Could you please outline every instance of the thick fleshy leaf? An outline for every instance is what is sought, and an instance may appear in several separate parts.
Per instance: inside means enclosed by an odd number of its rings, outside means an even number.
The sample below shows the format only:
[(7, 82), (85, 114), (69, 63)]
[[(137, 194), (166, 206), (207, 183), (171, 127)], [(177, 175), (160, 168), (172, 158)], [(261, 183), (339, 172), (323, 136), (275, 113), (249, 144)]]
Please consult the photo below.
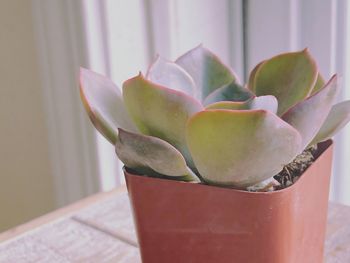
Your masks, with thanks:
[(81, 98), (90, 118), (97, 130), (98, 130), (113, 144), (115, 143), (117, 136), (117, 130), (119, 127), (131, 131), (137, 131), (136, 127), (131, 120), (125, 108), (121, 93), (117, 86), (109, 79), (99, 74), (81, 67), (80, 74), (80, 90)]
[(192, 77), (196, 85), (201, 92), (200, 97), (202, 100), (207, 97), (210, 93), (224, 85), (228, 84), (237, 79), (235, 75), (231, 69), (222, 63), (218, 57), (208, 50), (201, 45), (191, 50), (180, 57), (175, 62), (188, 72)]
[(254, 95), (251, 91), (246, 88), (243, 88), (241, 85), (234, 82), (230, 82), (232, 83), (225, 85), (221, 88), (217, 89), (207, 96), (203, 102), (203, 105), (208, 105), (216, 102), (223, 101), (246, 101), (254, 97)]
[(246, 101), (242, 102), (236, 101), (219, 101), (221, 102), (216, 102), (207, 106), (206, 107), (207, 110), (221, 109), (234, 110), (247, 110), (249, 107)]
[(305, 100), (298, 103), (286, 112), (281, 118), (290, 124), (299, 131), (302, 137), (302, 150), (310, 143), (320, 129), (322, 125), (326, 119), (331, 109), (337, 93), (337, 79), (335, 74), (330, 80), (325, 86), (325, 87), (316, 93)]
[(272, 113), (262, 110), (241, 111), (225, 110), (208, 110), (197, 113), (189, 121), (187, 127), (187, 141), (195, 164), (204, 180), (209, 183), (213, 184), (234, 186), (240, 188), (251, 186), (275, 175), (299, 153), (301, 138), (299, 133), (291, 126)]
[(310, 144), (311, 145), (330, 139), (350, 121), (350, 100), (349, 100), (337, 104), (333, 106), (330, 112), (322, 126), (316, 136)]
[(262, 65), (266, 60), (263, 60), (263, 61), (256, 65), (252, 71), (251, 72), (249, 76), (248, 83), (248, 89), (252, 90), (253, 91), (254, 91), (255, 83), (254, 84), (255, 80), (255, 77), (257, 72), (260, 68)]
[(175, 146), (185, 156), (186, 160), (190, 159), (186, 144), (185, 135), (185, 130), (186, 124), (190, 116), (203, 109), (203, 106), (197, 101), (184, 93), (163, 87), (145, 79), (140, 75), (126, 81), (123, 85), (123, 95), (125, 104), (135, 124), (143, 134), (154, 136), (164, 140)]
[(164, 175), (169, 176), (182, 177), (194, 180), (199, 180), (187, 166), (185, 159), (177, 149), (168, 143), (156, 137), (133, 133), (119, 129), (119, 135), (115, 146), (117, 155), (122, 162), (129, 168), (133, 169), (141, 173), (152, 176)]
[(264, 96), (256, 97), (247, 101), (243, 102), (235, 102), (223, 101), (214, 103), (207, 106), (206, 109), (222, 109), (241, 110), (245, 110), (260, 109), (267, 110), (275, 114), (276, 114), (278, 106), (278, 104), (277, 100), (274, 96), (270, 95), (268, 95)]
[(312, 95), (316, 93), (321, 89), (323, 88), (325, 84), (326, 84), (324, 78), (320, 75), (322, 74), (318, 73), (318, 76), (314, 87), (311, 94)]
[(253, 75), (255, 76), (250, 82), (252, 86), (248, 86), (257, 96), (266, 95), (274, 95), (277, 99), (279, 104), (278, 115), (282, 116), (287, 110), (298, 102), (306, 98), (311, 92), (315, 84), (318, 73), (315, 62), (306, 49), (304, 51), (298, 52), (287, 53), (279, 55), (267, 60), (261, 64)]
[(196, 97), (198, 92), (196, 88), (195, 84), (191, 76), (181, 67), (175, 63), (164, 59), (158, 56), (154, 62), (149, 68), (147, 73), (146, 78), (153, 82), (162, 86), (187, 93), (188, 95)]

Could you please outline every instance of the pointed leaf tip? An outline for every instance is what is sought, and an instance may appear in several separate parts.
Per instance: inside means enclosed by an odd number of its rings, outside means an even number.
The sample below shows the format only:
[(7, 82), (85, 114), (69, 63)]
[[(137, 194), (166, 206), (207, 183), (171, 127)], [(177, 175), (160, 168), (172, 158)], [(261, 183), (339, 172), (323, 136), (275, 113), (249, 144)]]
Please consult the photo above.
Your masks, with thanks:
[(330, 111), (335, 99), (338, 90), (337, 83), (337, 78), (335, 74), (325, 86), (325, 87), (314, 94), (305, 100), (298, 103), (286, 112), (282, 117), (282, 119), (289, 123), (301, 133), (303, 140), (302, 146), (302, 150), (307, 146), (316, 135), (319, 130), (326, 119)]
[(254, 91), (257, 96), (266, 95), (274, 95), (278, 100), (279, 104), (278, 115), (281, 116), (291, 107), (308, 96), (313, 88), (315, 84), (318, 72), (315, 61), (308, 52), (301, 51), (297, 52), (293, 52), (281, 54), (271, 58), (262, 63), (253, 73), (254, 77), (249, 83), (250, 89)]
[(126, 111), (121, 95), (120, 91), (114, 83), (106, 77), (85, 68), (80, 68), (80, 93), (83, 104), (92, 122), (97, 130), (113, 144), (114, 144), (117, 137), (117, 128), (120, 127), (133, 131), (137, 130)]
[(191, 96), (198, 97), (198, 91), (194, 82), (190, 75), (182, 68), (180, 66), (173, 62), (166, 60), (160, 56), (157, 56), (156, 60), (152, 63), (147, 72), (146, 77), (149, 80), (155, 83), (168, 88), (184, 92)]
[(178, 58), (175, 63), (182, 67), (193, 79), (197, 87), (201, 92), (200, 96), (203, 101), (210, 93), (224, 85), (231, 83), (233, 81), (237, 81), (237, 77), (229, 67), (225, 65), (219, 58), (210, 51), (201, 45), (199, 45)]
[(346, 101), (344, 101), (333, 106), (330, 112), (319, 131), (315, 137), (309, 145), (313, 145), (331, 138), (346, 125), (347, 125), (350, 120), (350, 100)]
[(203, 107), (198, 101), (182, 92), (174, 90), (158, 85), (143, 78), (144, 77), (137, 76), (123, 83), (123, 95), (126, 106), (134, 122), (143, 134), (157, 137), (168, 142), (177, 148), (185, 157), (188, 162), (190, 162), (190, 157), (185, 140), (185, 129), (187, 121), (193, 114), (203, 109)]
[(308, 47), (306, 47), (300, 52), (304, 53), (308, 53), (309, 55), (310, 52)]
[(325, 83), (326, 84), (324, 79), (320, 73), (319, 71), (318, 74), (316, 82), (313, 89), (312, 90), (311, 95), (315, 94), (317, 92), (324, 87)]

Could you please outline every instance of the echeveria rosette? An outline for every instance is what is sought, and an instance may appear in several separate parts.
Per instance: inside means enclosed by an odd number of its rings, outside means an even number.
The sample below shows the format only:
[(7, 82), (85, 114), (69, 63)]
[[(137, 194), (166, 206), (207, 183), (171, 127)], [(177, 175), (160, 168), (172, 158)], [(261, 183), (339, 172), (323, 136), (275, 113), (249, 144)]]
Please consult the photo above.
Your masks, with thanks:
[(281, 54), (258, 64), (251, 72), (247, 86), (241, 85), (232, 70), (221, 62), (219, 58), (201, 45), (180, 56), (174, 63), (158, 56), (149, 68), (145, 77), (141, 74), (124, 82), (122, 92), (109, 79), (88, 70), (81, 70), (81, 94), (84, 105), (95, 127), (115, 146), (118, 157), (124, 162), (125, 166), (141, 174), (187, 181), (198, 181), (198, 176), (204, 183), (247, 189), (268, 181), (307, 147), (330, 138), (350, 120), (350, 101), (333, 105), (338, 88), (335, 75), (326, 83), (318, 71), (315, 62), (307, 50)]

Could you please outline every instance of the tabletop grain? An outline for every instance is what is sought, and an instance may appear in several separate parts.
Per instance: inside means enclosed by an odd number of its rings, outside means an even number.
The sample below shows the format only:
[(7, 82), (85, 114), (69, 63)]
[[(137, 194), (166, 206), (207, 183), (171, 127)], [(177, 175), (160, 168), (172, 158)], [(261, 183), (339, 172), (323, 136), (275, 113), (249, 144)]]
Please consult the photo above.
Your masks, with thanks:
[[(110, 192), (97, 194), (25, 224), (0, 234), (0, 263), (21, 263), (68, 262), (92, 262), (96, 263), (103, 262), (137, 263), (141, 262), (127, 193), (125, 188), (121, 187)], [(350, 262), (350, 207), (331, 203), (329, 209), (328, 217), (327, 236), (325, 244), (325, 263), (343, 263)]]

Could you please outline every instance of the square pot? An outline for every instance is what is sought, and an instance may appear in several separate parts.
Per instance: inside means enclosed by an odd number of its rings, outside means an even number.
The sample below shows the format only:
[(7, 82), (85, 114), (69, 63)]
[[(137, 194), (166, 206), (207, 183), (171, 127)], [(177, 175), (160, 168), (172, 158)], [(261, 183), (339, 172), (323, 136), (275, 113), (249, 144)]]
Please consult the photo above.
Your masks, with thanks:
[(205, 262), (268, 263), (323, 262), (323, 253), (327, 215), (329, 188), (332, 160), (332, 141), (330, 140), (319, 144), (316, 161), (308, 168), (296, 183), (285, 189), (272, 192), (249, 192), (196, 183), (192, 183), (134, 175), (125, 171), (125, 176), (141, 252), (142, 262), (147, 263), (172, 263)]

